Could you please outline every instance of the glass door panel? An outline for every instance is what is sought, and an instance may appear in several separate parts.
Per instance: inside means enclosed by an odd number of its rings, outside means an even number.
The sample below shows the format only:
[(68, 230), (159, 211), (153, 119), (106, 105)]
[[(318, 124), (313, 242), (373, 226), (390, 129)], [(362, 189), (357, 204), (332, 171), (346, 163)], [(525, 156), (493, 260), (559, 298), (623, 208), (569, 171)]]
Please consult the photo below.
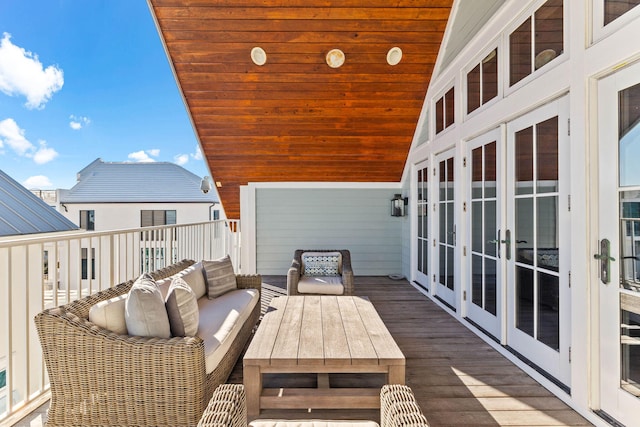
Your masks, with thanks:
[(456, 230), (454, 210), (455, 204), (455, 195), (454, 164), (453, 149), (437, 157), (438, 195), (437, 205), (438, 219), (438, 240), (436, 246), (438, 253), (438, 266), (436, 295), (441, 299), (455, 309), (455, 260)]
[(428, 190), (429, 178), (429, 173), (428, 162), (424, 162), (416, 166), (417, 172), (416, 180), (417, 198), (416, 208), (417, 228), (417, 238), (416, 281), (424, 288), (429, 289), (430, 282), (429, 277), (430, 273), (429, 258), (430, 251), (429, 238), (429, 208), (429, 194)]
[(468, 142), (469, 151), (467, 157), (470, 161), (470, 170), (468, 170), (468, 192), (470, 199), (470, 223), (468, 227), (471, 245), (471, 255), (469, 259), (471, 275), (470, 297), (466, 304), (466, 314), (468, 318), (497, 339), (501, 340), (502, 308), (502, 265), (498, 248), (498, 242), (500, 238), (501, 204), (500, 176), (499, 149), (501, 139), (500, 130), (496, 130)]
[(502, 240), (501, 249), (506, 252), (508, 281), (508, 306), (512, 308), (507, 325), (508, 345), (564, 384), (569, 384), (570, 375), (569, 362), (569, 333), (570, 311), (568, 288), (568, 271), (563, 274), (560, 267), (568, 251), (569, 229), (561, 229), (559, 225), (568, 221), (568, 158), (569, 146), (566, 129), (567, 99), (563, 98), (510, 123), (508, 129), (510, 159), (508, 177), (508, 229), (509, 237)]
[(595, 283), (599, 283), (600, 331), (600, 408), (623, 425), (636, 425), (640, 408), (640, 198), (640, 171), (636, 164), (640, 154), (640, 65), (635, 65), (602, 80), (598, 87), (598, 129), (599, 193), (598, 232), (599, 244), (597, 254), (600, 277), (595, 279)]

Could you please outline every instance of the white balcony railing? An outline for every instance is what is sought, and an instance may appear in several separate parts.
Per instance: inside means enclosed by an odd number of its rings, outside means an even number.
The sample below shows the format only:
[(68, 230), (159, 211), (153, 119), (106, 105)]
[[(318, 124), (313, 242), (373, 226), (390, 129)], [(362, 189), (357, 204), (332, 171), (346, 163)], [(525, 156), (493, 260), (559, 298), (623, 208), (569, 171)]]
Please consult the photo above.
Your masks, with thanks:
[(134, 278), (146, 271), (152, 271), (183, 259), (215, 259), (230, 254), (236, 269), (240, 272), (240, 230), (238, 221), (219, 221), (192, 224), (151, 227), (103, 232), (89, 232), (81, 231), (0, 238), (0, 422), (17, 420), (48, 397), (49, 385), (38, 337), (33, 320), (35, 315), (44, 309), (61, 305)]

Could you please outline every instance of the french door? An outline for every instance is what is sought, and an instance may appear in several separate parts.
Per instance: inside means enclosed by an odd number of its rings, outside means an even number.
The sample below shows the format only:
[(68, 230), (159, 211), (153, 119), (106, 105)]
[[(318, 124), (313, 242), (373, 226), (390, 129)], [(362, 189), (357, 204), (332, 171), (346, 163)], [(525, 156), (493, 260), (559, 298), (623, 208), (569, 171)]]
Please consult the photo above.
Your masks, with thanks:
[(466, 313), (467, 317), (497, 339), (501, 339), (504, 307), (503, 303), (502, 266), (499, 242), (504, 232), (501, 228), (503, 196), (502, 191), (502, 164), (501, 160), (502, 148), (502, 141), (500, 129), (496, 129), (469, 142), (467, 156), (468, 170), (467, 193), (470, 202), (468, 207), (470, 254), (466, 259), (468, 263), (467, 267), (470, 274), (470, 284), (466, 301)]
[(564, 97), (527, 114), (507, 124), (507, 229), (500, 237), (501, 252), (507, 265), (507, 345), (528, 359), (565, 385), (570, 384), (569, 353), (570, 341), (569, 248), (570, 243), (569, 226), (569, 175), (568, 98)]
[(435, 247), (437, 254), (437, 266), (435, 295), (454, 309), (456, 308), (455, 269), (456, 230), (455, 217), (455, 182), (454, 151), (453, 149), (436, 156), (435, 178), (437, 179), (437, 185), (438, 193), (435, 200), (437, 219), (437, 235)]
[(429, 275), (430, 266), (429, 265), (430, 255), (429, 218), (430, 220), (429, 209), (429, 162), (426, 161), (416, 165), (416, 177), (417, 199), (416, 207), (417, 209), (417, 238), (416, 281), (426, 288), (431, 289)]
[(596, 280), (599, 305), (599, 320), (600, 408), (625, 426), (639, 425), (640, 403), (640, 169), (637, 164), (640, 159), (640, 65), (634, 65), (598, 82), (598, 228), (597, 233), (598, 243), (595, 255), (599, 276)]

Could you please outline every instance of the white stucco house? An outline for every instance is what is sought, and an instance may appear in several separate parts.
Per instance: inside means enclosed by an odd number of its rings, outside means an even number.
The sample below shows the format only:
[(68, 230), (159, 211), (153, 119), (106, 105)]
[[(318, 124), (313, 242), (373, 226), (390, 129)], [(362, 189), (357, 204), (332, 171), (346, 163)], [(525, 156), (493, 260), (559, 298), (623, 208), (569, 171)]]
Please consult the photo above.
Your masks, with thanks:
[(57, 205), (58, 211), (81, 228), (90, 231), (100, 231), (166, 225), (193, 223), (219, 219), (221, 210), (215, 190), (204, 193), (201, 189), (202, 178), (173, 163), (167, 162), (134, 163), (126, 162), (105, 162), (99, 158), (77, 173), (77, 183), (69, 190), (59, 190)]

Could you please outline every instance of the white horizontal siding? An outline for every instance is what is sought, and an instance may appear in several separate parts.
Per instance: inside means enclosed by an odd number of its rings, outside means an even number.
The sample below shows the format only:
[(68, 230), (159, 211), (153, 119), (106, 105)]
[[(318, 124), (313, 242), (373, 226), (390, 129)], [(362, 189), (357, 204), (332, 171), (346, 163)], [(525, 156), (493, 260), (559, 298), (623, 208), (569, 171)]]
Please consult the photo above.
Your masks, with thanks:
[(295, 249), (347, 249), (351, 252), (354, 275), (381, 275), (402, 273), (402, 228), (403, 218), (390, 217), (390, 201), (395, 191), (388, 189), (311, 189), (257, 188), (256, 193), (256, 260), (257, 272), (264, 275), (286, 275)]

